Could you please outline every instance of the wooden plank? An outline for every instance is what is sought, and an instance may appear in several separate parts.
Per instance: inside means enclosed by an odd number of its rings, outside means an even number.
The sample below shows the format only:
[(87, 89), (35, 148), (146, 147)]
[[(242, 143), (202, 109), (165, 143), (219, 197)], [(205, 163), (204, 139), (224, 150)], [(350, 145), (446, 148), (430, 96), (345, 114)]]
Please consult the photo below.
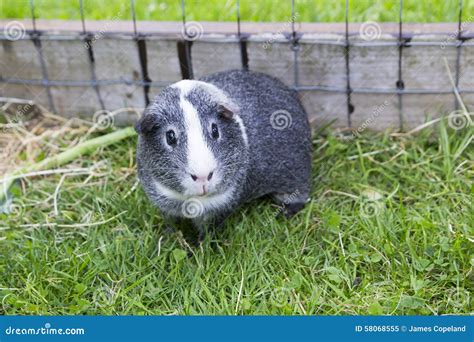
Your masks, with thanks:
[[(451, 46), (443, 48), (438, 46), (411, 46), (403, 49), (403, 57), (402, 61), (403, 69), (403, 78), (406, 89), (444, 90), (452, 88), (445, 66), (444, 59), (446, 58), (450, 68), (454, 75), (456, 59), (456, 48)], [(439, 37), (424, 35), (412, 39), (413, 42), (438, 42), (441, 44), (449, 39), (448, 35)]]
[[(405, 89), (442, 90), (448, 90), (453, 89), (446, 69), (444, 59), (446, 59), (453, 76), (455, 75), (456, 55), (456, 48), (451, 46), (414, 46), (403, 49), (403, 78)], [(437, 118), (444, 114), (449, 114), (454, 108), (454, 97), (450, 94), (441, 94), (439, 95), (404, 95), (403, 101), (404, 113), (404, 124), (406, 128), (411, 128), (426, 122), (427, 118)], [(413, 42), (438, 42), (441, 44), (450, 40), (450, 36), (439, 36), (423, 35), (412, 39)]]
[[(53, 81), (71, 80), (72, 81), (85, 81), (90, 82), (92, 77), (89, 54), (89, 46), (83, 40), (52, 40), (46, 39), (41, 41), (45, 64), (48, 74), (48, 78)], [(69, 87), (61, 86), (62, 87), (55, 86), (51, 88), (51, 93), (56, 110), (63, 115), (67, 117), (90, 117), (100, 106), (100, 102), (95, 90), (92, 86), (86, 86), (82, 87), (74, 86)]]
[(437, 118), (443, 115), (447, 115), (454, 110), (454, 95), (450, 94), (423, 94), (411, 95), (403, 95), (404, 115), (404, 121), (406, 129), (416, 127), (432, 119)]
[(46, 39), (41, 41), (43, 54), (48, 74), (49, 80), (72, 80), (74, 81), (91, 80), (90, 63), (89, 61), (88, 50), (84, 42), (80, 40), (50, 40)]
[[(396, 89), (398, 77), (398, 62), (399, 52), (397, 44), (397, 37), (375, 31), (375, 35), (381, 34), (377, 38), (380, 42), (392, 45), (377, 47), (369, 47), (363, 45), (372, 41), (373, 36), (358, 35), (350, 38), (350, 43), (355, 45), (350, 47), (350, 81), (352, 89), (366, 89), (375, 88), (392, 90)], [(390, 128), (394, 129), (398, 129), (400, 125), (398, 106), (398, 98), (396, 94), (369, 94), (353, 93), (351, 96), (351, 102), (354, 108), (351, 118), (352, 127), (357, 135), (366, 130), (382, 130)]]
[(171, 83), (181, 80), (181, 75), (180, 64), (177, 52), (177, 41), (172, 40), (154, 39), (147, 39), (146, 42), (148, 69), (148, 74), (152, 81), (162, 81)]
[(397, 95), (387, 94), (352, 94), (351, 99), (354, 109), (353, 113), (351, 115), (351, 121), (352, 127), (356, 132), (360, 133), (367, 130), (378, 131), (388, 129), (399, 130), (398, 98)]
[(17, 98), (21, 99), (32, 100), (46, 108), (50, 107), (49, 106), (48, 98), (46, 90), (43, 86), (31, 85), (12, 84), (0, 83), (0, 96), (5, 97)]
[(39, 80), (43, 79), (38, 55), (36, 48), (31, 40), (25, 40), (13, 41), (5, 40), (0, 43), (1, 48), (0, 53), (0, 76), (4, 78), (30, 79)]
[[(139, 28), (140, 32), (151, 34), (160, 34), (175, 40), (182, 38), (182, 23), (178, 21), (139, 21)], [(408, 35), (413, 34), (451, 33), (457, 31), (457, 23), (407, 23), (403, 24), (403, 32)], [(133, 24), (131, 21), (113, 20), (102, 20), (98, 21), (88, 20), (86, 24), (88, 31), (92, 31), (103, 32), (104, 34), (118, 32), (133, 33)], [(271, 32), (286, 32), (290, 31), (289, 22), (242, 22), (241, 27), (242, 33), (249, 34), (263, 34)], [(75, 20), (51, 20), (37, 19), (36, 23), (38, 30), (46, 30), (58, 33), (63, 32), (82, 32), (82, 25), (81, 21)], [(345, 32), (345, 23), (310, 23), (305, 22), (298, 24), (299, 32), (308, 33), (335, 33), (340, 34)], [(211, 33), (226, 34), (236, 34), (237, 30), (237, 26), (235, 22), (213, 22), (199, 21), (205, 34)], [(378, 24), (382, 33), (395, 35), (398, 35), (398, 23), (383, 22)], [(362, 23), (350, 23), (349, 30), (351, 35), (359, 33)], [(27, 30), (33, 30), (32, 24), (30, 19), (15, 19), (23, 24)], [(466, 21), (463, 24), (464, 32), (474, 32), (474, 23)], [(4, 19), (0, 21), (0, 28), (4, 27), (12, 20)]]
[(80, 117), (86, 119), (91, 119), (94, 113), (101, 107), (94, 89), (91, 87), (79, 87), (53, 86), (51, 88), (51, 92), (57, 112), (66, 117)]
[(474, 46), (462, 46), (461, 49), (460, 64), (459, 85), (461, 89), (474, 89)]
[[(132, 83), (103, 85), (100, 89), (106, 109), (113, 110), (125, 107), (144, 108), (145, 94), (142, 84), (131, 84), (143, 80), (137, 45), (130, 35), (133, 27), (130, 22), (111, 22), (107, 31), (96, 40), (93, 45), (97, 78), (104, 81), (120, 80)], [(406, 90), (446, 91), (452, 89), (445, 68), (443, 58), (447, 58), (451, 71), (455, 74), (456, 48), (445, 44), (455, 42), (455, 24), (425, 25), (406, 24), (404, 33), (428, 33), (412, 38), (412, 42), (431, 42), (441, 46), (413, 46), (403, 48), (403, 78)], [(343, 24), (303, 24), (298, 28), (303, 32), (298, 51), (298, 85), (328, 87), (334, 90), (344, 90), (347, 82), (346, 74)], [(87, 51), (79, 37), (81, 29), (80, 22), (38, 21), (38, 29), (53, 29), (56, 35), (42, 34), (44, 56), (50, 80), (90, 81), (91, 73)], [(242, 23), (242, 33), (251, 33), (247, 44), (250, 69), (271, 74), (291, 86), (295, 85), (294, 51), (288, 39), (288, 23)], [(202, 23), (204, 35), (193, 43), (191, 52), (195, 77), (222, 70), (241, 67), (240, 47), (235, 35), (235, 23)], [(398, 78), (398, 46), (371, 47), (350, 45), (351, 87), (357, 89), (395, 89)], [(180, 23), (152, 23), (140, 22), (140, 32), (154, 34), (146, 39), (148, 75), (154, 82), (172, 83), (182, 78), (177, 51), (177, 42), (182, 40)], [(374, 129), (399, 128), (398, 97), (392, 94), (376, 94), (352, 93), (354, 111), (351, 117), (353, 128)], [(30, 39), (12, 42), (2, 40), (0, 54), (0, 75), (5, 78), (42, 80), (42, 74), (37, 53)], [(336, 119), (334, 127), (347, 127), (347, 100), (345, 92), (302, 91), (303, 102), (311, 119), (319, 125)], [(427, 118), (449, 113), (454, 107), (454, 96), (450, 94), (405, 95), (403, 97), (403, 114), (406, 129), (423, 123)], [(95, 89), (90, 86), (54, 86), (50, 88), (58, 111), (65, 116), (78, 115), (90, 116), (101, 108)], [(474, 89), (474, 46), (467, 46), (473, 42), (468, 40), (461, 50), (460, 89)], [(47, 106), (47, 94), (40, 85), (31, 86), (1, 83), (0, 93), (16, 97), (36, 97)], [(380, 24), (382, 34), (377, 41), (397, 43), (397, 25), (392, 23)], [(350, 24), (350, 43), (365, 43), (358, 31), (360, 25)], [(105, 24), (101, 22), (87, 22), (88, 29), (100, 31)], [(464, 94), (463, 98), (470, 109), (474, 108), (474, 94)], [(133, 114), (125, 113), (117, 122), (135, 121)], [(151, 100), (160, 88), (152, 86), (149, 96)], [(471, 22), (465, 29), (465, 33), (473, 26)], [(58, 32), (68, 32), (57, 37)], [(121, 40), (112, 39), (113, 34)], [(29, 28), (27, 20), (24, 27)], [(9, 21), (0, 21), (0, 25)]]
[(331, 127), (336, 128), (347, 127), (347, 111), (346, 94), (321, 92), (300, 92), (303, 105), (308, 114), (309, 120), (313, 126), (320, 127), (329, 123), (333, 123)]
[[(464, 46), (461, 48), (460, 65), (460, 70), (459, 87), (462, 89), (474, 89), (474, 46)], [(467, 108), (471, 114), (470, 116), (471, 122), (474, 122), (474, 94), (462, 94), (462, 98)]]
[[(390, 46), (377, 47), (359, 46), (355, 45), (350, 47), (350, 52), (351, 88), (371, 88), (392, 89), (396, 88), (396, 84), (398, 79), (398, 59), (399, 55), (398, 46), (394, 45)], [(397, 38), (389, 35), (382, 35), (378, 41), (389, 44), (397, 44)], [(350, 43), (357, 44), (368, 43), (367, 40), (360, 36), (355, 36), (350, 39)]]
[(294, 75), (293, 52), (286, 39), (280, 35), (275, 38), (271, 35), (264, 35), (260, 37), (253, 37), (247, 44), (247, 49), (249, 61), (249, 69), (252, 70), (262, 72), (278, 78), (288, 85), (294, 85)]
[(240, 47), (239, 43), (231, 43), (221, 44), (207, 41), (197, 40), (192, 43), (191, 53), (193, 62), (193, 67), (194, 77), (197, 78), (213, 73), (233, 69), (241, 69), (242, 65)]
[(346, 88), (346, 64), (344, 47), (339, 45), (331, 45), (327, 44), (317, 45), (313, 43), (314, 40), (332, 42), (338, 42), (343, 41), (343, 35), (334, 35), (325, 34), (321, 35), (307, 35), (302, 38), (299, 45), (300, 45), (298, 52), (299, 85), (318, 86), (324, 86), (340, 88)]
[[(98, 80), (114, 80), (121, 79), (125, 81), (140, 81), (142, 78), (141, 68), (139, 58), (138, 49), (135, 41), (130, 39), (123, 40), (103, 39), (99, 39), (94, 42), (93, 47)], [(145, 105), (145, 96), (143, 86), (132, 84), (118, 84), (114, 85), (101, 86), (100, 89), (105, 108), (108, 110), (116, 110), (120, 108), (129, 107), (143, 108)]]

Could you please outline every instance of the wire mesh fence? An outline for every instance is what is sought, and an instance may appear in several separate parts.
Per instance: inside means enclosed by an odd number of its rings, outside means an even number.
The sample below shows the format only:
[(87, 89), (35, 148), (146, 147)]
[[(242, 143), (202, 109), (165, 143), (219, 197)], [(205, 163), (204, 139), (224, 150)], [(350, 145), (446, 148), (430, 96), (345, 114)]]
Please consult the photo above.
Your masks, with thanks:
[[(201, 76), (203, 70), (214, 71), (213, 59), (220, 59), (221, 68), (239, 67), (245, 69), (269, 71), (283, 77), (288, 84), (308, 98), (314, 93), (329, 97), (334, 96), (333, 104), (337, 102), (339, 117), (345, 116), (344, 125), (354, 127), (355, 107), (377, 114), (366, 106), (355, 104), (361, 102), (357, 95), (367, 95), (365, 101), (372, 101), (371, 96), (384, 95), (384, 101), (377, 106), (390, 107), (386, 102), (394, 103), (398, 119), (396, 126), (402, 130), (418, 94), (440, 96), (445, 103), (448, 95), (455, 110), (459, 105), (453, 94), (474, 94), (469, 75), (474, 73), (472, 63), (474, 33), (466, 29), (474, 20), (474, 15), (463, 21), (463, 0), (458, 1), (458, 19), (455, 30), (446, 32), (431, 32), (428, 39), (424, 33), (406, 32), (403, 17), (403, 0), (399, 1), (397, 30), (385, 36), (381, 25), (375, 22), (365, 22), (354, 32), (350, 27), (349, 0), (345, 1), (345, 19), (341, 35), (318, 34), (306, 31), (298, 21), (298, 14), (295, 9), (295, 0), (291, 0), (291, 11), (288, 22), (265, 34), (248, 33), (242, 27), (240, 1), (236, 1), (235, 22), (219, 33), (204, 29), (203, 23), (187, 21), (186, 0), (181, 1), (182, 20), (179, 30), (175, 24), (171, 31), (140, 30), (140, 22), (136, 19), (135, 0), (121, 11), (129, 11), (132, 19), (128, 30), (99, 29), (86, 19), (83, 0), (78, 0), (80, 12), (80, 28), (66, 32), (39, 27), (34, 0), (30, 0), (31, 22), (30, 27), (19, 21), (6, 22), (0, 36), (0, 40), (7, 44), (33, 43), (36, 56), (27, 52), (28, 58), (39, 70), (28, 72), (19, 71), (23, 67), (16, 61), (7, 62), (12, 46), (3, 44), (4, 61), (0, 78), (2, 93), (9, 87), (22, 87), (20, 93), (39, 87), (51, 111), (60, 112), (66, 107), (78, 109), (65, 99), (68, 95), (59, 96), (59, 89), (88, 88), (86, 95), (88, 103), (94, 97), (93, 105), (98, 110), (108, 110), (137, 89), (142, 93), (136, 103), (149, 104), (153, 91), (176, 81), (177, 75), (184, 79)], [(403, 62), (429, 48), (436, 48), (437, 53), (431, 53), (431, 61), (447, 55), (452, 69), (454, 85), (416, 87), (417, 82), (407, 81), (414, 73)], [(365, 61), (362, 54), (377, 50), (382, 52), (379, 57), (390, 56), (386, 75), (379, 77), (383, 82), (366, 82), (371, 70), (360, 76)], [(60, 54), (62, 48), (66, 50), (66, 71), (59, 73), (54, 70), (55, 61), (51, 54)], [(113, 58), (126, 59), (137, 67), (131, 72), (122, 72), (120, 63), (111, 62), (110, 53), (117, 54)], [(324, 66), (315, 67), (314, 48), (325, 47), (316, 56), (326, 58)], [(430, 65), (426, 60), (416, 73), (418, 77), (429, 75)], [(131, 87), (129, 92), (111, 95), (115, 86)], [(100, 51), (99, 40), (109, 41), (109, 51)], [(113, 46), (125, 41), (128, 48), (114, 52)], [(316, 107), (315, 111), (323, 111), (331, 107), (331, 102)], [(443, 60), (436, 60), (437, 68), (445, 72)], [(166, 60), (176, 60), (178, 68), (166, 65)], [(152, 55), (161, 53), (158, 64)], [(63, 42), (64, 47), (60, 48), (52, 42)], [(256, 59), (261, 61), (254, 69), (252, 64)], [(20, 52), (16, 51), (10, 58), (15, 59)], [(86, 60), (77, 61), (85, 52)], [(118, 99), (111, 103), (110, 98), (117, 95)], [(81, 67), (76, 69), (74, 63), (79, 63)], [(271, 53), (276, 53), (277, 57), (269, 57)], [(164, 25), (157, 21), (157, 28)], [(72, 90), (70, 95), (78, 93)]]

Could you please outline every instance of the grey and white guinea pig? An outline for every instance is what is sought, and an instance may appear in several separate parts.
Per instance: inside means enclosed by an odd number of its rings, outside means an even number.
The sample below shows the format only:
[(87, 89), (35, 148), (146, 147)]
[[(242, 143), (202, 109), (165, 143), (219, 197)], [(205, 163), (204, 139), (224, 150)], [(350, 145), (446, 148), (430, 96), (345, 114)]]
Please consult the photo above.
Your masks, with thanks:
[(138, 133), (137, 157), (138, 175), (146, 194), (167, 218), (182, 217), (190, 219), (202, 237), (207, 228), (220, 224), (243, 203), (265, 195), (271, 195), (284, 208), (286, 215), (292, 215), (301, 209), (308, 200), (310, 190), (311, 168), (311, 132), (306, 114), (295, 92), (276, 79), (264, 74), (241, 70), (233, 70), (219, 73), (196, 80), (183, 80), (164, 88), (146, 110), (135, 126)]

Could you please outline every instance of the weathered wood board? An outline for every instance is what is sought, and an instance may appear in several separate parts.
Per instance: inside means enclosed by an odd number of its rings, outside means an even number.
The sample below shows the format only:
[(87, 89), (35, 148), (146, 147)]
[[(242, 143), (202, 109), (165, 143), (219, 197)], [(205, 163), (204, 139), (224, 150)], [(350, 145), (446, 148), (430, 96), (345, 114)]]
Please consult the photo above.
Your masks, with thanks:
[(181, 75), (180, 62), (178, 57), (177, 40), (169, 40), (150, 38), (146, 40), (148, 75), (152, 81), (158, 81), (168, 83), (172, 83), (181, 80)]
[[(193, 42), (191, 49), (192, 65), (195, 78), (199, 78), (208, 74), (233, 69), (238, 69), (242, 68), (242, 61), (241, 57), (240, 46), (238, 42), (231, 42), (223, 43), (208, 41), (197, 40)], [(221, 37), (217, 36), (216, 39)]]
[[(400, 116), (405, 130), (444, 114), (448, 114), (455, 109), (455, 100), (444, 61), (445, 57), (455, 78), (458, 49), (450, 44), (455, 43), (456, 24), (406, 24), (405, 31), (413, 35), (410, 42), (432, 44), (428, 46), (406, 46), (402, 48), (401, 72), (405, 91), (416, 91), (421, 94), (403, 94), (401, 98), (401, 114), (399, 108), (399, 97), (396, 93), (399, 69), (398, 25), (391, 23), (381, 25), (381, 33), (375, 40), (359, 35), (359, 24), (350, 24), (349, 53), (345, 47), (344, 24), (298, 24), (299, 40), (297, 46), (292, 46), (288, 23), (242, 23), (242, 32), (246, 38), (246, 53), (249, 69), (267, 73), (280, 79), (289, 86), (301, 87), (300, 96), (312, 123), (319, 126), (333, 121), (333, 127), (347, 127), (350, 121), (353, 128), (359, 130), (400, 129)], [(101, 32), (105, 22), (87, 22), (87, 30), (102, 33), (95, 36), (91, 45), (87, 45), (81, 35), (81, 22), (37, 21), (38, 29), (46, 31), (41, 36), (42, 55), (48, 79), (54, 82), (67, 83), (48, 87), (57, 113), (68, 117), (77, 116), (92, 118), (93, 114), (103, 109), (113, 111), (122, 108), (145, 108), (147, 95), (150, 101), (164, 86), (182, 79), (183, 56), (179, 55), (178, 44), (183, 41), (180, 23), (166, 23), (140, 22), (141, 39), (145, 39), (146, 61), (140, 57), (139, 47), (130, 22), (107, 21), (107, 32)], [(11, 42), (0, 35), (0, 95), (36, 100), (44, 106), (49, 106), (47, 87), (41, 84), (44, 77), (39, 54), (28, 34), (22, 39)], [(210, 73), (243, 67), (241, 47), (236, 35), (236, 25), (229, 23), (202, 23), (204, 34), (191, 43), (191, 62), (195, 79)], [(465, 103), (472, 112), (474, 105), (474, 47), (470, 39), (461, 47), (459, 75), (459, 89), (472, 91), (462, 94)], [(132, 110), (116, 116), (116, 124), (127, 124), (135, 121), (136, 115)], [(353, 90), (349, 101), (353, 109), (349, 121), (347, 89), (348, 84)], [(35, 84), (7, 83), (10, 79), (29, 80)], [(144, 72), (153, 84), (148, 90), (143, 84)], [(102, 83), (95, 88), (91, 85), (95, 73), (96, 80)], [(465, 32), (474, 31), (473, 23), (464, 27)], [(370, 43), (383, 43), (385, 46), (370, 46)], [(24, 21), (25, 28), (31, 29), (29, 22)], [(9, 21), (0, 21), (1, 28)], [(348, 74), (347, 59), (351, 70)], [(440, 92), (433, 95), (424, 92)]]
[(119, 40), (113, 39), (103, 38), (95, 41), (93, 47), (97, 79), (102, 80), (121, 80), (131, 83), (127, 84), (118, 84), (101, 86), (100, 91), (104, 104), (105, 110), (115, 110), (126, 107), (136, 107), (141, 108), (145, 107), (145, 95), (143, 86), (135, 84), (132, 82), (142, 80), (142, 75), (137, 44), (135, 40), (131, 39), (125, 39)]

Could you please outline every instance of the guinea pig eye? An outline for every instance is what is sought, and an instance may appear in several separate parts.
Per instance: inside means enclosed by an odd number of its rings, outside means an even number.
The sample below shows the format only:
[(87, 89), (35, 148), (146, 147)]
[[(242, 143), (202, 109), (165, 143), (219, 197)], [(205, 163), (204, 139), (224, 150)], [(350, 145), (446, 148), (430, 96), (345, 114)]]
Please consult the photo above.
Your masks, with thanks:
[(219, 137), (219, 131), (217, 126), (214, 122), (211, 126), (211, 134), (213, 139), (218, 139)]
[(171, 146), (175, 146), (177, 142), (177, 139), (174, 131), (172, 130), (170, 130), (166, 132), (166, 138), (167, 144)]

